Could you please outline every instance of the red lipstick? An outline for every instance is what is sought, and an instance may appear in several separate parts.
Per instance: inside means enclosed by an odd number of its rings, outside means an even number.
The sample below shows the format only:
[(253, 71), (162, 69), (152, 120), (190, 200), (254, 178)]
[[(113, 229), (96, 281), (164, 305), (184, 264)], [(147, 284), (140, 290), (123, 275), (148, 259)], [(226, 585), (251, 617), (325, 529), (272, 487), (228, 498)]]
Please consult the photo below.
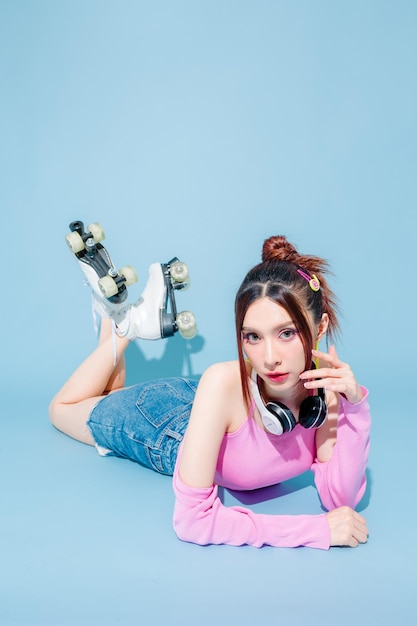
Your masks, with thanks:
[(281, 383), (285, 382), (287, 379), (289, 375), (288, 373), (272, 373), (266, 375), (272, 382)]

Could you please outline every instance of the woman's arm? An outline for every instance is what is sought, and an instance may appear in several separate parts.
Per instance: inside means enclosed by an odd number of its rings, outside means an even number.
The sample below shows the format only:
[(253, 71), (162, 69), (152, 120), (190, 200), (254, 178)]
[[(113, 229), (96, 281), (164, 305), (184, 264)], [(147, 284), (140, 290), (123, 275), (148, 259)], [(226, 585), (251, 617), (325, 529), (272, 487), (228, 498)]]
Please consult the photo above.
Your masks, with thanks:
[(306, 546), (325, 549), (329, 548), (331, 539), (329, 526), (324, 515), (280, 516), (257, 514), (243, 507), (225, 507), (218, 497), (217, 486), (213, 484), (220, 446), (229, 425), (229, 415), (236, 389), (236, 375), (229, 364), (218, 364), (210, 368), (202, 377), (197, 390), (189, 425), (177, 462), (173, 483), (176, 499), (174, 515), (174, 527), (179, 539), (203, 545), (207, 544), (252, 545), (258, 547), (265, 545), (284, 547)]
[(176, 534), (182, 540), (202, 545), (213, 544), (225, 544), (237, 546), (246, 544), (256, 547), (267, 545), (278, 547), (290, 547), (305, 546), (326, 549), (330, 548), (330, 528), (325, 514), (318, 515), (280, 516), (253, 513), (250, 509), (239, 507), (225, 507), (218, 497), (218, 489), (216, 485), (204, 488), (190, 487), (181, 480), (178, 470), (175, 471), (173, 484), (176, 497), (173, 522)]
[(179, 466), (179, 475), (184, 482), (191, 487), (212, 487), (220, 448), (225, 433), (228, 429), (230, 424), (230, 393), (234, 393), (234, 379), (232, 363), (218, 363), (208, 368), (201, 377), (198, 385), (183, 445)]
[(331, 346), (328, 353), (313, 351), (313, 356), (320, 359), (320, 368), (303, 373), (300, 378), (305, 380), (305, 388), (314, 389), (320, 386), (324, 387), (331, 397), (328, 418), (316, 434), (316, 459), (312, 467), (317, 488), (323, 505), (329, 510), (344, 506), (355, 507), (363, 497), (366, 487), (366, 468), (368, 462), (371, 420), (367, 390), (358, 384), (348, 364), (344, 363), (338, 358), (335, 348)]
[(368, 460), (370, 444), (370, 431), (371, 419), (368, 401), (368, 391), (362, 387), (363, 398), (357, 403), (353, 405), (341, 396), (339, 400), (340, 404), (337, 426), (336, 440), (330, 459), (323, 461), (316, 459), (311, 469), (314, 473), (316, 485), (323, 505), (329, 510), (342, 506), (355, 507), (363, 497), (366, 487), (366, 469)]

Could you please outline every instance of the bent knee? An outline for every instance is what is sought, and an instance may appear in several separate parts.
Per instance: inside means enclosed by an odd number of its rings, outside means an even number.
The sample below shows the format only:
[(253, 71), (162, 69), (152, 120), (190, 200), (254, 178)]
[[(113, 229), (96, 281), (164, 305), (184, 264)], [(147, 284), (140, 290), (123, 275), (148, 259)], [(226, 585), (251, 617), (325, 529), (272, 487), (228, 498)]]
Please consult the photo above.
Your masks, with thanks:
[(48, 411), (49, 419), (53, 426), (59, 430), (65, 433), (67, 432), (66, 424), (69, 422), (71, 417), (69, 409), (69, 405), (61, 402), (55, 396), (49, 404)]
[(57, 398), (53, 398), (49, 405), (48, 410), (48, 412), (49, 418), (52, 424), (57, 427), (57, 423), (59, 420), (59, 410), (61, 406), (61, 402), (60, 404), (56, 399)]
[(60, 401), (56, 397), (50, 402), (49, 409), (49, 418), (54, 427), (65, 434), (77, 440), (90, 445), (96, 445), (87, 424), (89, 416), (89, 402), (86, 407), (83, 403), (67, 404)]
[(68, 426), (70, 423), (70, 417), (68, 409), (68, 405), (66, 405), (60, 402), (55, 398), (49, 403), (48, 413), (49, 419), (53, 426), (62, 432), (68, 435)]

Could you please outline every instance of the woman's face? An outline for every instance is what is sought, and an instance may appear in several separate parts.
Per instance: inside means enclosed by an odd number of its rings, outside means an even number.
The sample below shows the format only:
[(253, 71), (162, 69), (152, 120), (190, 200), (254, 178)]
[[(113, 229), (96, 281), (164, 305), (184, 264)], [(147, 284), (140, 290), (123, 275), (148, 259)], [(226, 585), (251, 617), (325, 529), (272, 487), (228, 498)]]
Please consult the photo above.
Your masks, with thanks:
[(301, 337), (287, 311), (268, 297), (264, 297), (257, 300), (249, 306), (244, 319), (242, 330), (242, 343), (244, 351), (253, 368), (264, 382), (264, 388), (270, 399), (275, 397), (282, 398), (293, 394), (296, 389), (300, 390), (302, 386), (298, 375), (305, 369), (305, 355)]

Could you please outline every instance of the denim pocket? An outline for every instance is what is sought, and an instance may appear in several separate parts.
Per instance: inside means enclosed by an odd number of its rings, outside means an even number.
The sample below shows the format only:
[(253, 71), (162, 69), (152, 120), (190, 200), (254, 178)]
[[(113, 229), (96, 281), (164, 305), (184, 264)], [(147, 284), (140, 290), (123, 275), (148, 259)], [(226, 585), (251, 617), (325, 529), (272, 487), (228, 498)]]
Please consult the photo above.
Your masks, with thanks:
[(136, 402), (136, 407), (140, 415), (139, 419), (140, 429), (130, 433), (130, 437), (145, 446), (148, 460), (153, 469), (164, 474), (173, 474), (179, 445), (183, 438), (188, 423), (196, 388), (196, 382), (178, 378), (172, 378), (155, 381), (141, 390)]
[(179, 378), (168, 378), (154, 381), (143, 387), (136, 401), (136, 405), (140, 413), (154, 428), (158, 429), (170, 422), (174, 422), (176, 417), (182, 412), (185, 406), (192, 404), (195, 394), (197, 383), (191, 380)]
[(130, 459), (164, 474), (173, 474), (179, 445), (182, 440), (188, 423), (197, 385), (196, 381), (179, 378), (168, 378), (131, 386), (113, 394), (98, 404), (90, 419), (90, 428), (97, 444), (110, 450), (117, 456)]

